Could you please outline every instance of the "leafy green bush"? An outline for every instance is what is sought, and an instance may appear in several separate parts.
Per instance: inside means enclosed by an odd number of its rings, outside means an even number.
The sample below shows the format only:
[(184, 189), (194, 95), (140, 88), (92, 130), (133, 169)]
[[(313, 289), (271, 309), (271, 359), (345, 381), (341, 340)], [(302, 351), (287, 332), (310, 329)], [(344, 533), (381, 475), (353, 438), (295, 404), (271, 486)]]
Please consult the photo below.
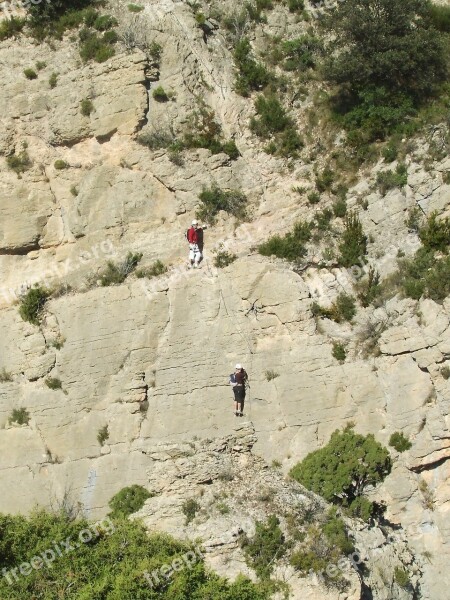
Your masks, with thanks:
[(8, 167), (19, 175), (24, 172), (28, 170), (32, 167), (32, 162), (25, 148), (20, 154), (13, 154), (7, 157), (6, 162)]
[(52, 378), (50, 377), (45, 380), (46, 385), (49, 389), (54, 390), (58, 390), (62, 389), (62, 383), (60, 379), (58, 378)]
[(247, 216), (246, 209), (247, 199), (244, 193), (237, 190), (223, 190), (215, 184), (210, 188), (204, 188), (199, 195), (201, 205), (196, 213), (196, 217), (202, 221), (206, 221), (210, 223), (214, 223), (219, 212), (223, 211), (239, 219), (245, 219)]
[(328, 167), (326, 167), (321, 174), (317, 175), (315, 180), (317, 191), (322, 192), (329, 190), (334, 182), (335, 176), (334, 172)]
[(387, 191), (393, 188), (398, 187), (400, 188), (405, 186), (407, 183), (407, 170), (406, 165), (399, 163), (395, 171), (390, 170), (377, 173), (377, 184), (382, 195), (385, 195)]
[(19, 425), (28, 425), (30, 419), (30, 415), (29, 412), (24, 408), (22, 407), (17, 409), (13, 409), (13, 410), (10, 417), (9, 418), (9, 424), (16, 423)]
[(6, 40), (11, 37), (16, 37), (23, 29), (27, 21), (23, 18), (12, 16), (4, 19), (0, 23), (0, 41)]
[(274, 78), (269, 72), (264, 65), (255, 61), (251, 56), (251, 45), (248, 38), (242, 38), (236, 45), (233, 56), (238, 72), (235, 84), (235, 91), (244, 97), (249, 96), (250, 92), (256, 90), (260, 90), (266, 86)]
[(26, 68), (28, 69), (24, 69), (23, 74), (24, 72), (25, 77), (30, 80), (37, 79), (38, 76), (34, 69), (30, 68)]
[(285, 59), (283, 64), (283, 68), (288, 71), (301, 71), (310, 68), (315, 68), (318, 54), (322, 48), (322, 44), (319, 39), (310, 35), (306, 34), (296, 39), (283, 42), (282, 47), (282, 52)]
[(338, 342), (333, 342), (332, 345), (332, 354), (334, 358), (340, 362), (344, 362), (346, 358), (347, 354), (345, 347), (345, 346)]
[(338, 323), (345, 321), (351, 322), (356, 313), (355, 301), (353, 297), (344, 293), (340, 293), (329, 309), (321, 307), (316, 301), (312, 303), (311, 308), (313, 316), (331, 319)]
[(438, 30), (446, 33), (450, 33), (450, 6), (435, 4), (430, 2), (428, 6), (429, 13), (433, 26)]
[(319, 193), (315, 191), (312, 191), (307, 195), (308, 201), (311, 204), (316, 204), (320, 202), (320, 195)]
[(216, 254), (214, 259), (214, 263), (215, 267), (220, 268), (224, 268), (228, 266), (234, 262), (237, 258), (237, 256), (225, 250), (219, 250)]
[(369, 140), (377, 139), (400, 127), (408, 117), (414, 114), (416, 109), (436, 93), (440, 83), (446, 80), (447, 74), (446, 58), (442, 36), (435, 28), (429, 16), (429, 2), (421, 0), (348, 0), (339, 3), (329, 11), (325, 24), (333, 38), (324, 70), (327, 79), (338, 86), (338, 92), (333, 101), (333, 110), (341, 119), (344, 125), (355, 131), (359, 130)]
[[(241, 576), (231, 583), (207, 569), (201, 556), (188, 566), (184, 558), (192, 549), (192, 543), (178, 541), (164, 534), (149, 534), (142, 523), (125, 519), (113, 520), (105, 519), (93, 525), (83, 518), (71, 520), (62, 512), (55, 514), (34, 511), (29, 517), (6, 515), (0, 515), (0, 553), (5, 574), (10, 576), (11, 584), (4, 575), (0, 579), (0, 597), (9, 600), (21, 600), (35, 598), (56, 599), (55, 591), (63, 589), (67, 600), (99, 600), (150, 599), (167, 600), (197, 598), (220, 600), (269, 600), (269, 592), (261, 585), (256, 585)], [(15, 579), (10, 570), (55, 546), (55, 540), (70, 540), (72, 551), (66, 553), (60, 543), (61, 550), (54, 561), (36, 570), (27, 563), (29, 575)], [(159, 582), (150, 576), (154, 571), (159, 575)], [(86, 531), (92, 531), (92, 539), (87, 541)]]
[(288, 0), (288, 7), (290, 12), (304, 11), (304, 0)]
[(401, 587), (404, 588), (408, 588), (410, 585), (410, 581), (409, 576), (406, 570), (399, 567), (395, 567), (394, 572), (394, 579), (397, 584)]
[(41, 320), (45, 304), (50, 294), (50, 292), (39, 286), (29, 290), (25, 295), (21, 297), (19, 313), (23, 320), (27, 321), (35, 325), (39, 325)]
[(270, 515), (265, 523), (257, 521), (255, 527), (255, 535), (250, 539), (246, 536), (242, 539), (241, 544), (247, 563), (256, 573), (260, 579), (269, 579), (275, 565), (275, 561), (283, 556), (286, 551), (286, 544), (284, 535), (279, 527), (280, 521), (275, 515)]
[(330, 229), (330, 225), (333, 215), (333, 213), (330, 209), (326, 208), (321, 211), (317, 212), (314, 217), (314, 221), (315, 225), (320, 232), (326, 231)]
[(59, 159), (57, 160), (56, 160), (54, 164), (54, 168), (58, 170), (63, 170), (68, 168), (69, 166), (69, 165), (66, 161)]
[(267, 381), (271, 381), (276, 378), (279, 377), (279, 373), (273, 370), (266, 370), (265, 372), (265, 376)]
[(81, 101), (80, 107), (80, 111), (82, 115), (88, 117), (93, 112), (94, 108), (94, 106), (91, 100), (87, 98), (86, 98)]
[(49, 84), (52, 89), (56, 87), (57, 86), (58, 78), (58, 73), (53, 72), (49, 78)]
[(136, 271), (136, 278), (146, 278), (150, 279), (161, 275), (167, 272), (168, 270), (167, 266), (160, 260), (156, 260), (150, 267), (143, 268)]
[(403, 432), (395, 432), (390, 436), (389, 445), (395, 448), (399, 452), (403, 452), (410, 449), (412, 445), (408, 438), (404, 436)]
[(100, 275), (99, 279), (101, 286), (105, 287), (123, 283), (129, 274), (135, 270), (142, 257), (142, 253), (136, 253), (128, 252), (128, 253), (125, 259), (122, 263), (116, 264), (111, 261), (108, 261), (106, 267)]
[(311, 238), (311, 224), (304, 222), (297, 222), (292, 231), (283, 236), (275, 235), (265, 242), (258, 246), (258, 251), (261, 255), (268, 256), (274, 256), (294, 262), (299, 260), (307, 253), (305, 245)]
[(272, 95), (269, 96), (259, 95), (255, 102), (255, 106), (258, 118), (252, 118), (250, 122), (250, 129), (260, 137), (266, 138), (275, 133), (283, 131), (288, 127), (292, 127), (292, 121), (276, 96)]
[(135, 484), (124, 488), (111, 498), (108, 504), (111, 509), (110, 517), (115, 518), (127, 517), (141, 509), (148, 498), (152, 497), (152, 494), (140, 485)]
[(328, 501), (351, 509), (353, 503), (364, 494), (365, 488), (381, 483), (391, 470), (391, 461), (388, 451), (377, 442), (372, 434), (365, 436), (355, 433), (352, 427), (348, 426), (341, 432), (335, 430), (326, 446), (310, 453), (304, 460), (293, 467), (289, 473), (292, 477), (307, 488), (322, 496)]
[(340, 254), (339, 261), (343, 267), (351, 267), (362, 261), (367, 253), (367, 237), (364, 235), (362, 225), (358, 217), (355, 213), (349, 213), (345, 219), (345, 229), (342, 236), (342, 241), (339, 247)]
[(98, 442), (102, 447), (109, 438), (109, 432), (108, 425), (106, 425), (99, 429), (99, 430), (97, 434), (97, 438)]
[(172, 130), (168, 129), (155, 129), (155, 130), (142, 133), (136, 138), (138, 143), (152, 150), (163, 149), (168, 148), (175, 145), (175, 136)]
[(159, 102), (167, 102), (169, 99), (169, 97), (162, 86), (161, 85), (159, 86), (153, 90), (152, 95), (155, 100)]
[(390, 163), (397, 159), (398, 154), (398, 150), (397, 146), (393, 143), (392, 142), (390, 143), (382, 149), (382, 155), (386, 162)]
[(376, 298), (381, 292), (380, 277), (379, 273), (370, 265), (368, 274), (367, 279), (358, 282), (358, 297), (363, 307), (368, 307)]
[(182, 511), (186, 518), (186, 525), (188, 525), (195, 517), (197, 513), (201, 508), (199, 503), (195, 499), (191, 498), (190, 499), (186, 499), (183, 503), (182, 507)]
[(183, 140), (180, 144), (180, 148), (205, 148), (211, 151), (212, 154), (225, 153), (233, 160), (238, 159), (239, 153), (234, 140), (222, 142), (222, 130), (221, 126), (216, 120), (214, 111), (208, 107), (205, 103), (201, 102), (198, 109), (191, 114), (188, 121), (187, 129), (184, 134)]
[(97, 17), (92, 25), (98, 31), (104, 32), (118, 25), (118, 21), (110, 15), (102, 15)]
[(143, 11), (145, 7), (140, 5), (132, 4), (133, 3), (129, 4), (128, 5), (128, 10), (133, 13), (138, 13)]
[(346, 200), (343, 198), (339, 198), (333, 202), (333, 211), (335, 216), (339, 218), (344, 218), (347, 213), (347, 207)]
[(435, 250), (447, 253), (450, 247), (450, 220), (448, 217), (444, 219), (438, 219), (438, 215), (437, 212), (433, 212), (428, 218), (426, 223), (419, 231), (419, 236), (423, 245), (426, 250)]
[(80, 30), (80, 55), (83, 61), (87, 62), (90, 60), (94, 60), (99, 63), (102, 63), (114, 56), (115, 52), (113, 45), (118, 41), (118, 35), (114, 32), (107, 31), (101, 36), (94, 32), (86, 29)]

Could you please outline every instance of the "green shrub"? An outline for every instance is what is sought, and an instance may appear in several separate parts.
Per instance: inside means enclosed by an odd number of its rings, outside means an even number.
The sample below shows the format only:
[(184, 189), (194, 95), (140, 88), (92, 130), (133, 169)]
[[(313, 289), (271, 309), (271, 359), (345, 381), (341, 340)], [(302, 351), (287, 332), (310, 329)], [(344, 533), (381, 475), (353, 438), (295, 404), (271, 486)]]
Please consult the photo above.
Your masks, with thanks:
[(435, 3), (429, 3), (427, 8), (428, 8), (430, 17), (433, 25), (436, 29), (442, 32), (449, 33), (450, 31), (450, 6), (434, 4)]
[(272, 572), (275, 566), (275, 561), (283, 556), (286, 552), (286, 545), (285, 538), (279, 526), (279, 519), (274, 515), (270, 515), (265, 523), (257, 521), (255, 527), (255, 535), (251, 539), (244, 537), (241, 544), (246, 558), (247, 563), (256, 573), (260, 579), (269, 579)]
[(80, 107), (80, 111), (82, 115), (88, 117), (93, 112), (94, 108), (94, 106), (91, 100), (87, 98), (86, 98), (81, 101)]
[(162, 46), (158, 43), (154, 41), (152, 41), (148, 49), (149, 56), (152, 58), (155, 63), (159, 64), (162, 54), (162, 50), (163, 50)]
[(97, 17), (93, 24), (95, 30), (103, 32), (108, 30), (118, 25), (118, 21), (110, 15), (103, 15)]
[(408, 588), (410, 585), (410, 581), (408, 573), (406, 570), (399, 567), (395, 567), (394, 572), (394, 579), (397, 584), (402, 588)]
[(198, 109), (191, 114), (188, 121), (188, 126), (183, 138), (182, 145), (183, 148), (205, 148), (211, 151), (212, 154), (225, 153), (233, 160), (238, 158), (239, 152), (233, 139), (225, 142), (222, 141), (222, 130), (221, 126), (216, 120), (214, 111), (201, 101)]
[(396, 145), (392, 143), (391, 143), (384, 147), (382, 151), (382, 155), (386, 162), (390, 163), (397, 159), (398, 153), (398, 149)]
[(342, 236), (342, 242), (339, 246), (340, 255), (339, 260), (340, 264), (344, 267), (351, 267), (362, 261), (367, 253), (367, 237), (364, 235), (362, 225), (358, 217), (355, 213), (349, 213), (345, 219), (345, 229)]
[(313, 302), (311, 306), (311, 310), (314, 317), (321, 317), (331, 319), (338, 323), (345, 321), (351, 322), (356, 313), (355, 301), (353, 297), (344, 293), (340, 293), (329, 309), (321, 307), (317, 302)]
[(58, 73), (54, 73), (56, 72), (52, 73), (49, 79), (49, 84), (52, 89), (56, 87), (58, 82)]
[(320, 195), (319, 193), (315, 191), (312, 191), (307, 195), (308, 201), (311, 204), (315, 204), (319, 203), (320, 199)]
[(47, 65), (47, 63), (43, 61), (37, 61), (36, 63), (36, 67), (38, 71), (40, 71), (44, 69)]
[(442, 36), (432, 25), (429, 15), (429, 3), (420, 1), (388, 0), (348, 0), (339, 3), (329, 11), (325, 24), (332, 37), (324, 70), (325, 77), (339, 88), (332, 104), (334, 112), (344, 125), (369, 141), (385, 137), (390, 131), (399, 130), (411, 115), (432, 96), (436, 94), (440, 84), (447, 79), (447, 70), (444, 41)]
[(381, 293), (380, 276), (378, 272), (370, 265), (368, 274), (367, 279), (362, 281), (358, 283), (358, 297), (363, 307), (368, 307), (377, 297)]
[(182, 511), (186, 518), (185, 524), (188, 525), (195, 517), (197, 513), (201, 507), (195, 499), (191, 498), (185, 500), (182, 505)]
[(118, 38), (116, 33), (107, 31), (101, 36), (94, 32), (87, 30), (82, 30), (80, 33), (80, 55), (83, 61), (87, 62), (90, 60), (94, 60), (99, 63), (102, 63), (114, 56), (115, 52), (113, 45), (117, 42)]
[(58, 378), (52, 378), (50, 377), (45, 380), (46, 385), (49, 389), (54, 390), (58, 390), (62, 389), (62, 383), (60, 379)]
[(79, 192), (78, 188), (74, 185), (72, 185), (70, 189), (70, 193), (75, 197), (78, 196)]
[(279, 377), (279, 373), (273, 370), (266, 370), (265, 372), (265, 376), (267, 381), (271, 381), (276, 378)]
[(288, 0), (288, 7), (290, 12), (292, 12), (303, 11), (305, 7), (304, 6), (304, 0)]
[(265, 66), (255, 61), (251, 56), (251, 46), (248, 38), (242, 38), (236, 45), (233, 56), (238, 72), (235, 83), (235, 91), (242, 96), (248, 96), (251, 91), (263, 89), (273, 78)]
[(450, 367), (446, 366), (445, 366), (440, 369), (441, 376), (446, 380), (448, 380), (450, 377)]
[(32, 166), (32, 162), (25, 148), (20, 154), (13, 154), (7, 157), (6, 162), (8, 167), (19, 175), (30, 169)]
[(57, 160), (56, 160), (54, 164), (54, 168), (57, 170), (63, 170), (69, 168), (69, 164), (66, 161), (59, 159)]
[(132, 4), (128, 4), (128, 10), (133, 13), (138, 13), (144, 10), (145, 7), (140, 5)]
[(382, 195), (385, 195), (387, 191), (393, 188), (398, 187), (404, 187), (407, 183), (407, 170), (406, 165), (402, 164), (398, 164), (395, 171), (389, 170), (390, 171), (379, 172), (377, 175), (377, 183), (380, 191)]
[(11, 382), (13, 379), (11, 373), (7, 372), (4, 366), (0, 372), (0, 383), (2, 383)]
[(23, 320), (27, 321), (35, 325), (39, 325), (41, 320), (45, 304), (50, 294), (50, 292), (39, 286), (29, 290), (21, 299), (19, 309), (19, 313)]
[(239, 219), (245, 219), (247, 216), (246, 210), (247, 200), (246, 195), (237, 190), (223, 190), (215, 184), (210, 188), (204, 188), (199, 195), (201, 205), (196, 214), (197, 219), (211, 223), (214, 223), (219, 212), (223, 211)]
[(214, 261), (214, 266), (218, 268), (224, 268), (228, 266), (234, 262), (237, 258), (237, 256), (225, 250), (219, 250), (216, 254)]
[(333, 211), (335, 216), (339, 218), (343, 218), (346, 216), (347, 212), (347, 207), (346, 200), (342, 198), (338, 198), (333, 204)]
[(34, 69), (30, 68), (26, 68), (28, 69), (24, 69), (23, 74), (24, 72), (25, 77), (30, 80), (37, 79), (38, 76)]
[(317, 190), (321, 193), (330, 189), (334, 181), (335, 175), (333, 171), (328, 167), (323, 170), (323, 171), (320, 175), (316, 176), (316, 180), (315, 181)]
[(159, 86), (153, 90), (152, 95), (155, 100), (159, 102), (167, 102), (169, 99), (169, 97), (162, 86)]
[(438, 220), (438, 216), (437, 212), (433, 212), (429, 217), (426, 223), (419, 231), (419, 236), (423, 245), (426, 250), (435, 250), (447, 253), (450, 246), (450, 219), (448, 218)]
[(344, 362), (346, 358), (347, 354), (346, 351), (345, 346), (340, 343), (336, 342), (332, 342), (332, 354), (334, 358), (340, 362)]
[(152, 150), (163, 149), (168, 148), (175, 144), (175, 137), (173, 131), (166, 129), (158, 129), (150, 132), (146, 132), (142, 133), (136, 138), (138, 143)]
[(355, 433), (350, 425), (341, 432), (335, 430), (326, 446), (308, 454), (304, 460), (293, 467), (289, 473), (292, 477), (307, 488), (323, 497), (329, 502), (351, 508), (353, 502), (363, 495), (366, 487), (376, 485), (384, 480), (391, 470), (391, 461), (388, 451), (377, 442), (372, 434), (365, 436)]
[(100, 275), (99, 277), (101, 286), (106, 287), (112, 285), (120, 284), (124, 282), (128, 275), (134, 271), (142, 257), (142, 253), (136, 253), (128, 252), (128, 253), (125, 259), (122, 263), (116, 264), (111, 261), (108, 261), (106, 267)]
[(401, 259), (398, 263), (399, 268), (397, 272), (385, 281), (382, 287), (385, 294), (387, 289), (391, 289), (393, 295), (400, 291), (406, 296), (417, 300), (424, 296), (430, 298), (436, 302), (442, 302), (450, 293), (450, 256), (445, 256), (442, 258), (436, 258), (434, 252), (425, 248), (420, 248), (415, 254), (412, 259)]
[(132, 514), (140, 510), (144, 505), (146, 500), (153, 495), (140, 485), (135, 484), (124, 488), (112, 497), (108, 504), (111, 509), (110, 517), (115, 518), (127, 517)]
[(284, 59), (283, 68), (288, 71), (303, 71), (309, 68), (315, 68), (318, 54), (322, 48), (322, 45), (319, 39), (313, 36), (307, 34), (295, 39), (283, 42), (282, 47), (282, 52)]
[(403, 432), (395, 432), (390, 436), (389, 445), (395, 448), (399, 452), (403, 452), (410, 449), (412, 445), (408, 438), (404, 436)]
[(149, 267), (136, 270), (136, 277), (141, 278), (147, 278), (149, 279), (160, 276), (168, 271), (168, 269), (161, 260), (157, 260)]
[(274, 256), (294, 262), (300, 260), (307, 253), (305, 245), (311, 238), (311, 223), (299, 222), (294, 225), (293, 231), (283, 236), (275, 235), (258, 247), (258, 251), (261, 255), (268, 256)]
[(22, 31), (27, 21), (23, 18), (12, 16), (4, 19), (0, 23), (0, 41), (6, 40), (11, 37), (16, 37)]
[(109, 434), (108, 425), (106, 425), (99, 429), (99, 430), (97, 434), (97, 440), (100, 445), (103, 446), (105, 442), (109, 439)]
[[(149, 533), (141, 522), (127, 519), (103, 520), (95, 524), (83, 518), (71, 519), (61, 510), (56, 515), (37, 510), (28, 517), (0, 514), (0, 551), (3, 558), (2, 564), (13, 585), (3, 575), (0, 580), (0, 597), (6, 600), (22, 600), (34, 598), (57, 599), (56, 591), (64, 588), (66, 599), (87, 600), (150, 599), (167, 600), (195, 598), (222, 600), (269, 600), (270, 593), (261, 585), (256, 585), (241, 576), (232, 583), (209, 570), (200, 556), (186, 568), (179, 568), (187, 563), (183, 559), (192, 549), (192, 543), (178, 541), (165, 534)], [(6, 570), (12, 569), (49, 548), (53, 548), (56, 540), (71, 540), (72, 552), (65, 552), (60, 544), (61, 550), (52, 564), (39, 569), (30, 569), (30, 575), (16, 578)], [(86, 540), (86, 531), (92, 531), (92, 541), (78, 543), (81, 539)], [(159, 574), (159, 582), (151, 578), (153, 571)], [(169, 575), (166, 568), (173, 566)]]
[(258, 118), (252, 118), (250, 122), (250, 129), (260, 137), (266, 138), (275, 133), (283, 131), (288, 127), (292, 127), (292, 121), (281, 104), (277, 97), (273, 95), (267, 96), (259, 95), (255, 102), (255, 107), (257, 112)]
[(415, 206), (408, 211), (408, 215), (405, 221), (405, 225), (407, 226), (408, 230), (418, 233), (420, 229), (422, 220), (423, 214), (422, 210), (417, 206)]
[(24, 408), (22, 407), (17, 409), (13, 409), (13, 410), (10, 417), (9, 418), (9, 424), (16, 423), (19, 425), (28, 425), (30, 419), (30, 415), (29, 412)]
[(321, 211), (317, 212), (314, 217), (314, 221), (315, 225), (320, 232), (326, 231), (330, 229), (330, 225), (333, 215), (333, 213), (330, 209), (326, 208)]

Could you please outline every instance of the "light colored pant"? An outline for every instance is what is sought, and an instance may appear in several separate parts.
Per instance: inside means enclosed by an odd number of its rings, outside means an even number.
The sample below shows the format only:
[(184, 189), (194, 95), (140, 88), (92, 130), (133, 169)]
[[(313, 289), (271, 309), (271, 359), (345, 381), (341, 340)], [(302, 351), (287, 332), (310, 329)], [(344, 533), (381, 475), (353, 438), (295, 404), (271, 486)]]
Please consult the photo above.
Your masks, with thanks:
[(189, 254), (189, 258), (191, 262), (195, 262), (195, 264), (199, 264), (203, 257), (201, 252), (197, 244), (189, 244), (190, 251)]

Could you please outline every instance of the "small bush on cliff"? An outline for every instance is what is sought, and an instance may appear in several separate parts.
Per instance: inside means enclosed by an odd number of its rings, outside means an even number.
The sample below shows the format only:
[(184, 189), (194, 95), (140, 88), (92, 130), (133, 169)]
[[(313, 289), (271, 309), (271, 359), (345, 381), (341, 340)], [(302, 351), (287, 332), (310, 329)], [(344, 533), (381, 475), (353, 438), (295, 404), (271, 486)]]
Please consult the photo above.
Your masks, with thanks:
[(280, 558), (285, 554), (287, 547), (286, 541), (284, 535), (279, 526), (281, 521), (274, 515), (270, 515), (265, 523), (257, 521), (255, 528), (255, 535), (251, 538), (244, 536), (241, 541), (241, 546), (246, 557), (247, 564), (254, 569), (260, 579), (269, 579), (272, 572), (275, 566), (275, 561)]
[(234, 59), (238, 72), (235, 84), (235, 89), (237, 93), (245, 97), (250, 95), (251, 91), (263, 89), (273, 79), (273, 75), (269, 72), (263, 64), (257, 62), (251, 55), (251, 46), (250, 41), (246, 38), (242, 38), (236, 45), (234, 52)]
[(182, 507), (182, 511), (186, 518), (186, 525), (188, 525), (195, 517), (197, 513), (201, 508), (199, 503), (195, 499), (191, 498), (190, 499), (186, 499), (183, 503)]
[(9, 422), (10, 424), (15, 423), (19, 425), (29, 424), (30, 417), (29, 412), (24, 408), (22, 407), (17, 409), (13, 409), (13, 410), (10, 417), (9, 418)]
[(19, 309), (19, 313), (23, 320), (27, 321), (35, 325), (39, 325), (42, 317), (42, 313), (46, 302), (49, 297), (50, 292), (42, 287), (38, 286), (29, 290), (21, 299)]
[(9, 38), (17, 36), (21, 32), (25, 25), (26, 20), (23, 18), (13, 16), (10, 18), (6, 18), (0, 22), (0, 42)]
[(111, 261), (109, 261), (99, 276), (100, 284), (104, 287), (123, 283), (129, 274), (135, 270), (142, 257), (142, 253), (135, 253), (129, 252), (123, 262), (117, 264)]
[(126, 517), (136, 512), (142, 508), (146, 500), (152, 496), (152, 494), (142, 486), (136, 484), (125, 488), (124, 488), (117, 493), (109, 502), (109, 506), (113, 511), (109, 514), (113, 518)]
[(412, 445), (408, 438), (404, 436), (403, 432), (395, 432), (390, 436), (389, 445), (395, 448), (399, 452), (403, 452), (410, 449)]
[(297, 222), (292, 231), (283, 236), (276, 235), (270, 238), (258, 247), (258, 252), (265, 256), (274, 256), (294, 262), (299, 260), (306, 255), (306, 249), (305, 244), (311, 239), (311, 224), (304, 222)]
[(23, 173), (28, 170), (32, 167), (32, 162), (25, 148), (21, 153), (17, 154), (13, 154), (7, 157), (6, 162), (8, 167), (15, 172), (19, 176)]
[[(269, 600), (269, 594), (262, 585), (255, 584), (240, 576), (232, 583), (217, 575), (206, 567), (200, 553), (192, 554), (192, 544), (178, 541), (165, 534), (148, 533), (142, 523), (125, 519), (110, 520), (106, 518), (94, 524), (83, 518), (72, 520), (62, 512), (54, 514), (41, 511), (32, 513), (29, 517), (0, 514), (0, 555), (2, 559), (3, 574), (0, 580), (0, 598), (7, 600), (21, 600), (35, 598), (53, 599), (63, 597), (75, 600), (88, 599), (105, 600), (157, 598), (163, 600), (195, 598), (229, 600)], [(54, 551), (54, 560), (37, 561), (38, 567), (34, 568), (27, 561), (46, 552), (48, 558), (51, 547)], [(19, 574), (18, 566), (22, 566), (29, 573), (26, 577)], [(59, 540), (71, 542), (65, 549)], [(188, 563), (185, 556), (195, 557)], [(59, 542), (59, 551), (53, 549)]]
[(381, 483), (391, 470), (391, 460), (388, 451), (377, 442), (372, 434), (365, 436), (355, 433), (350, 425), (341, 432), (335, 430), (326, 446), (310, 453), (306, 458), (291, 469), (290, 475), (304, 486), (325, 498), (329, 502), (345, 507), (358, 516), (369, 518), (375, 507), (363, 495), (366, 488)]
[(367, 238), (363, 231), (362, 225), (357, 215), (352, 212), (345, 217), (345, 229), (342, 236), (342, 241), (339, 247), (340, 254), (339, 261), (342, 266), (347, 268), (355, 265), (363, 261), (365, 256), (367, 253)]
[(223, 211), (239, 219), (245, 219), (247, 216), (246, 209), (247, 199), (244, 193), (238, 190), (222, 190), (216, 183), (210, 188), (204, 188), (199, 195), (201, 205), (196, 214), (196, 218), (210, 223), (214, 223), (219, 212)]
[(161, 275), (167, 272), (168, 270), (167, 266), (160, 260), (156, 260), (151, 266), (136, 270), (136, 278), (146, 278), (150, 279)]

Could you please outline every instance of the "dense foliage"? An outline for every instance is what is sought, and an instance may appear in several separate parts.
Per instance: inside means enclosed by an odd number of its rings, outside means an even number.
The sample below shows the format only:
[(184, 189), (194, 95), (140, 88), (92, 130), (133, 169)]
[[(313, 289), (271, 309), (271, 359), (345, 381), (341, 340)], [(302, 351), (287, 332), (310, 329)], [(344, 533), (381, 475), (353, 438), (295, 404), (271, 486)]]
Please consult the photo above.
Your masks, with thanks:
[[(186, 543), (179, 542), (165, 535), (149, 535), (141, 523), (124, 520), (111, 521), (107, 520), (93, 526), (83, 519), (72, 521), (63, 513), (56, 515), (38, 511), (29, 517), (0, 515), (0, 562), (4, 570), (0, 582), (0, 597), (10, 600), (34, 599), (39, 600), (52, 600), (58, 598), (69, 600), (182, 600), (186, 598), (216, 600), (265, 600), (267, 595), (260, 587), (243, 578), (238, 578), (233, 584), (206, 570), (203, 560), (199, 555), (189, 565), (182, 559), (192, 548)], [(144, 576), (166, 565), (170, 566), (177, 557), (182, 567), (166, 577), (159, 572), (159, 581)], [(41, 560), (39, 567), (30, 567), (33, 557), (42, 557), (43, 553), (47, 555), (47, 562)], [(26, 563), (28, 567), (25, 576), (16, 570), (17, 581), (10, 569), (19, 568)], [(53, 561), (49, 560), (51, 548), (55, 557)], [(8, 583), (5, 573), (9, 575), (12, 583)]]
[(223, 211), (239, 219), (245, 219), (247, 215), (246, 210), (247, 199), (245, 195), (238, 190), (224, 190), (214, 184), (211, 188), (204, 188), (199, 195), (201, 205), (196, 214), (197, 218), (212, 224), (214, 223), (219, 212)]
[(311, 238), (311, 224), (304, 222), (297, 222), (292, 231), (283, 236), (277, 235), (273, 236), (258, 247), (258, 252), (265, 256), (274, 256), (294, 262), (305, 256), (307, 252), (305, 245)]
[(309, 489), (320, 495), (330, 502), (349, 508), (351, 512), (359, 516), (369, 518), (373, 508), (363, 496), (365, 489), (369, 486), (379, 484), (391, 471), (391, 461), (388, 451), (377, 442), (372, 434), (365, 436), (355, 433), (351, 427), (347, 426), (341, 433), (337, 429), (332, 435), (327, 445), (322, 448), (308, 454), (304, 460), (293, 467), (290, 473), (292, 477)]
[(441, 34), (434, 25), (436, 19), (432, 19), (429, 0), (348, 0), (338, 3), (330, 12), (325, 24), (334, 37), (324, 72), (327, 79), (336, 84), (338, 90), (334, 100), (335, 112), (342, 115), (344, 124), (351, 128), (370, 139), (384, 136), (395, 128), (407, 117), (414, 114), (416, 108), (437, 91), (440, 83), (446, 80), (447, 72), (444, 45)]
[(274, 515), (270, 515), (266, 522), (256, 522), (255, 531), (255, 535), (250, 539), (245, 537), (242, 541), (242, 546), (248, 563), (262, 580), (269, 578), (275, 565), (275, 560), (282, 557), (286, 551), (286, 545), (284, 536), (279, 526), (280, 524), (279, 519)]

